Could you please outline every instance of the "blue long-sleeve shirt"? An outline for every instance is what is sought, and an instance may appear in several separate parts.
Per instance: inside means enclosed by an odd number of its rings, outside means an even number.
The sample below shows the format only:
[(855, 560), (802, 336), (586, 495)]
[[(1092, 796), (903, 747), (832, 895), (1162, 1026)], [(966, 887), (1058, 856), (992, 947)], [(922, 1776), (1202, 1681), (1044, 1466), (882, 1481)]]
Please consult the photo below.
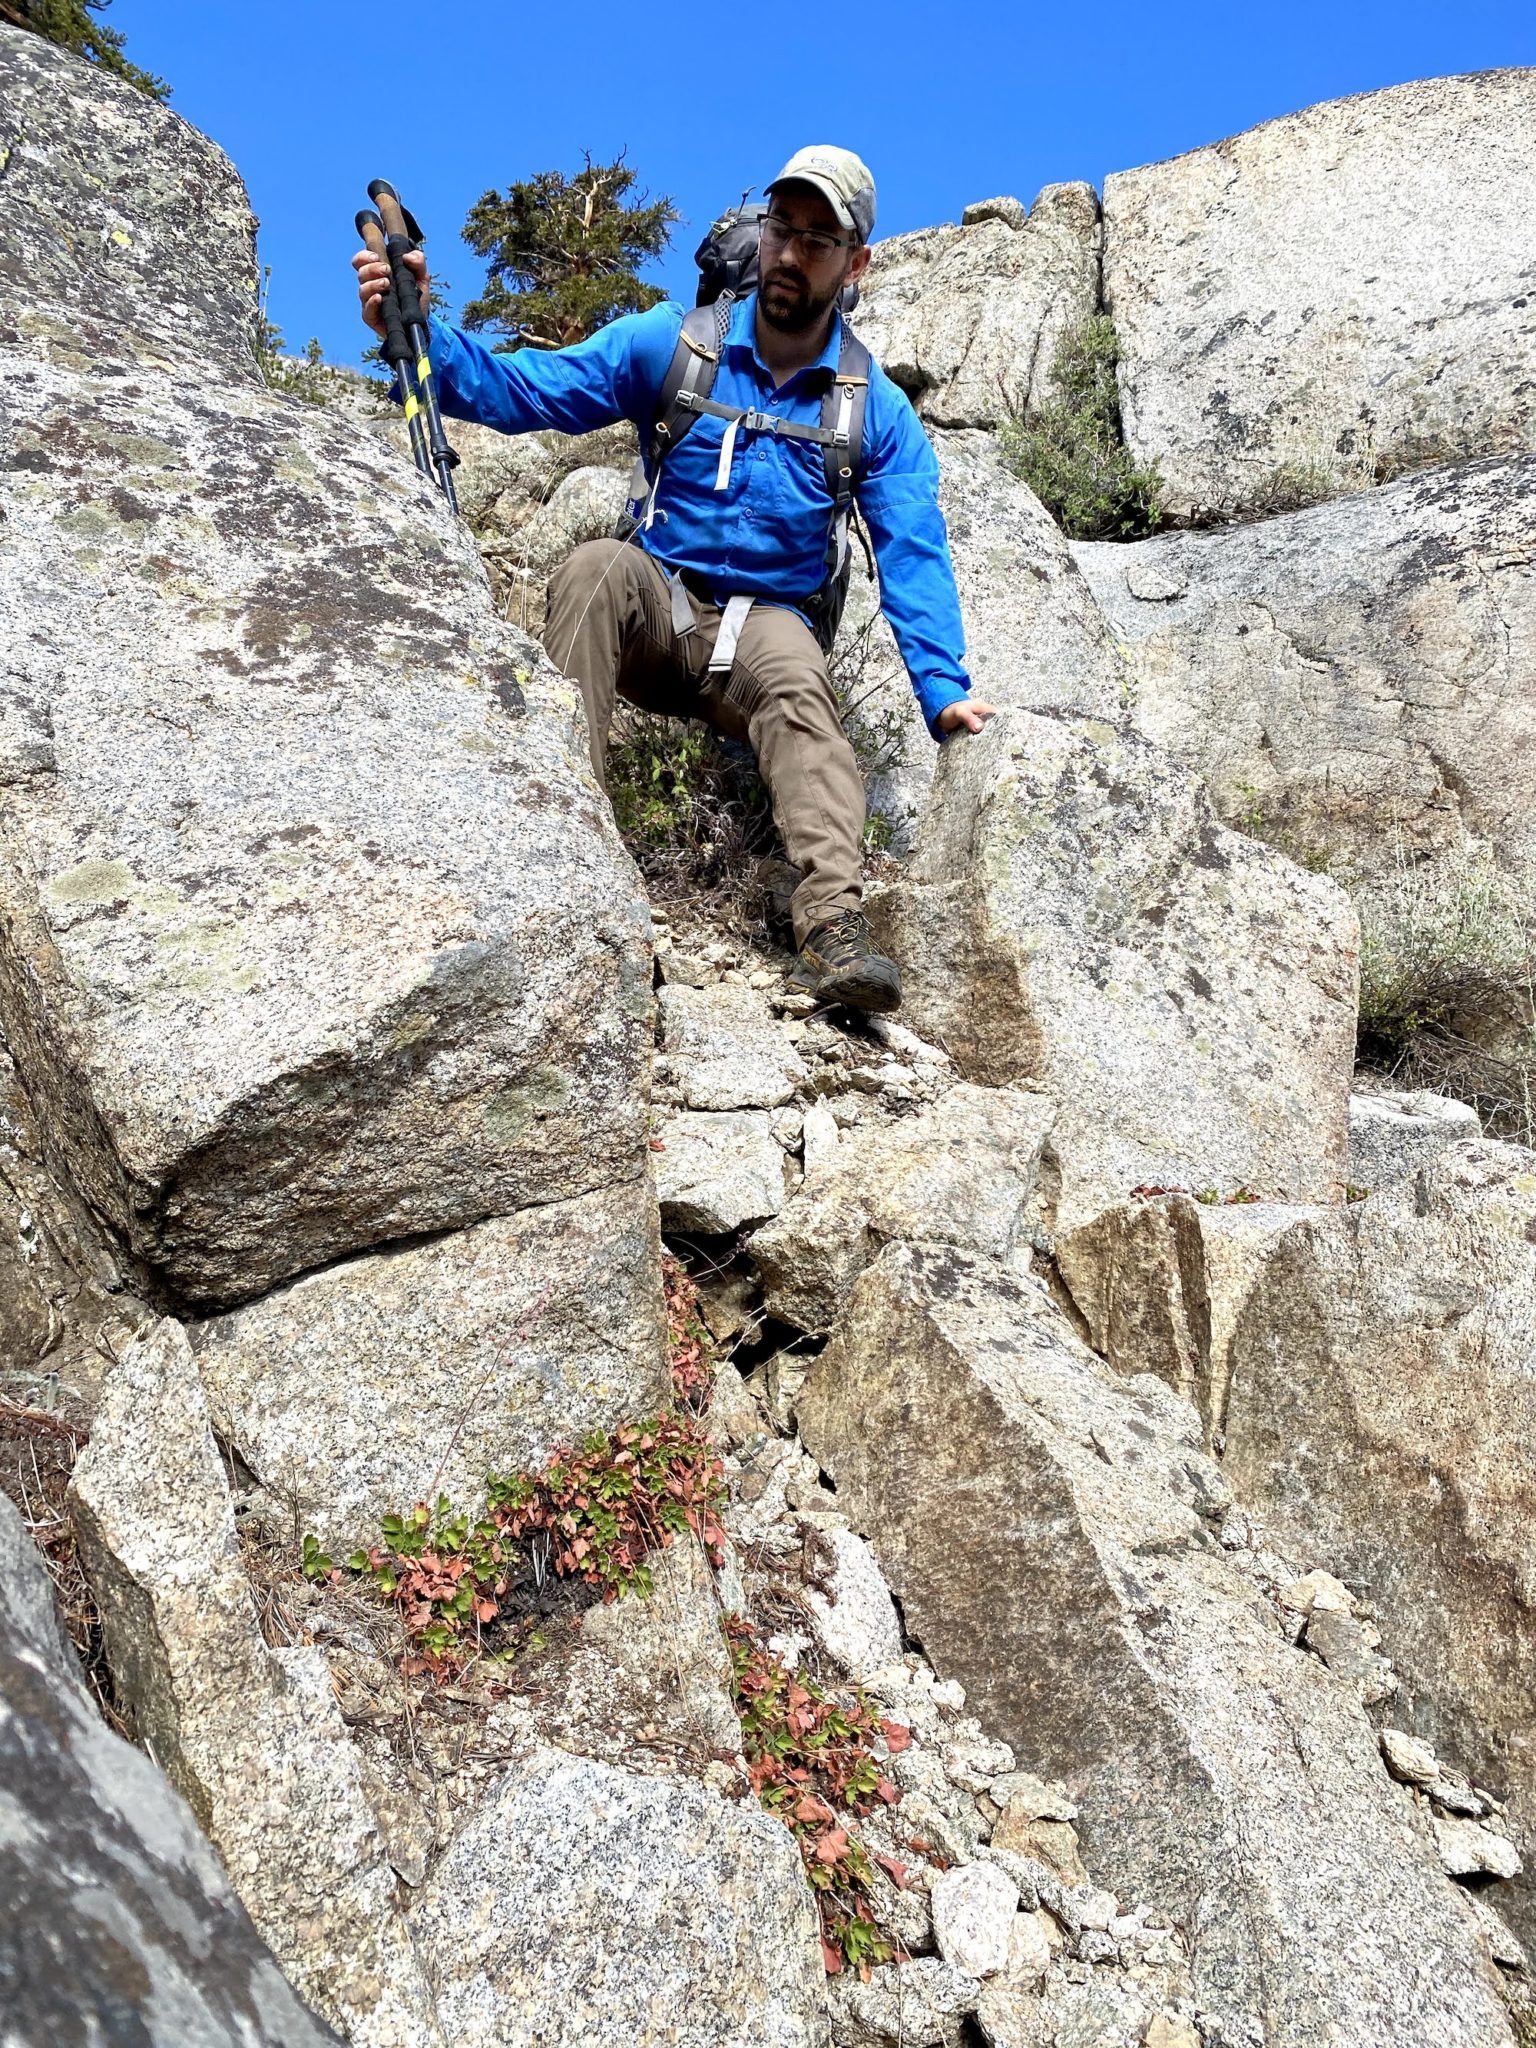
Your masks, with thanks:
[[(718, 603), (739, 592), (793, 609), (822, 583), (831, 506), (820, 445), (740, 428), (725, 490), (715, 489), (726, 421), (702, 414), (666, 458), (655, 497), (655, 521), (636, 537), (659, 561), (703, 578)], [(854, 495), (875, 550), (881, 600), (930, 732), (938, 739), (937, 714), (967, 694), (962, 623), (943, 517), (938, 505), (938, 460), (907, 398), (877, 365), (872, 365), (864, 421), (862, 473)], [(641, 314), (619, 317), (588, 339), (556, 352), (530, 348), (496, 355), (473, 336), (433, 318), (432, 357), (443, 412), (513, 433), (545, 428), (578, 435), (627, 417), (648, 437), (684, 315), (681, 305), (667, 300)], [(825, 379), (811, 374), (839, 363), (841, 315), (836, 316), (822, 356), (777, 386), (755, 347), (755, 292), (735, 305), (711, 396), (725, 404), (818, 424)]]

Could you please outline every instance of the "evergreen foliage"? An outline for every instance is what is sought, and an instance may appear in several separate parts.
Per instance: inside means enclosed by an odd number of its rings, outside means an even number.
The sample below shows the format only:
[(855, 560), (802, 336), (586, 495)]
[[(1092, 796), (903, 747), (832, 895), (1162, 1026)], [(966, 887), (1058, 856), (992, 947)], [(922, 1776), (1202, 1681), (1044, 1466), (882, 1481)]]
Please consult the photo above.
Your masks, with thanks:
[(511, 185), (506, 192), (487, 191), (470, 211), (462, 237), (490, 265), (484, 294), (464, 308), (465, 326), (494, 329), (511, 344), (558, 348), (586, 338), (620, 314), (647, 309), (665, 295), (639, 279), (638, 268), (665, 251), (671, 224), (681, 219), (670, 198), (628, 197), (637, 177), (620, 156), (609, 164), (594, 164), (590, 152), (584, 152), (584, 168), (573, 176), (550, 170)]
[(321, 343), (313, 336), (298, 356), (289, 353), (283, 331), (268, 315), (271, 268), (264, 266), (258, 302), (256, 342), (257, 364), (268, 387), (313, 406), (338, 403), (354, 395), (355, 381), (325, 360)]
[(122, 79), (162, 104), (171, 95), (169, 84), (127, 60), (123, 53), (125, 35), (92, 18), (109, 8), (112, 0), (0, 0), (0, 19), (33, 32)]
[(999, 434), (1006, 457), (1071, 538), (1129, 540), (1154, 532), (1162, 522), (1162, 480), (1156, 464), (1139, 469), (1124, 443), (1115, 374), (1119, 351), (1113, 321), (1106, 315), (1095, 315), (1062, 335), (1048, 379), (1055, 394), (1031, 417), (1006, 420)]

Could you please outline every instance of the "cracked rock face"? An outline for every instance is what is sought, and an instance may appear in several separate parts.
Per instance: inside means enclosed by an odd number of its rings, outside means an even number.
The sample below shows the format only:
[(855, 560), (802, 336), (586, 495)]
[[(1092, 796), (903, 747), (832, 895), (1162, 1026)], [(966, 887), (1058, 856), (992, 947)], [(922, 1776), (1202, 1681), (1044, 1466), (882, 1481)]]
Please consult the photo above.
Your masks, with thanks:
[[(650, 999), (647, 908), (578, 742), (573, 695), (530, 642), (495, 618), (469, 536), (367, 425), (268, 395), (230, 338), (239, 307), (197, 298), (192, 273), (248, 277), (249, 219), (223, 156), (143, 96), (41, 42), (6, 30), (7, 120), (33, 121), (0, 228), (0, 260), (11, 294), (0, 603), (8, 629), (0, 773), (9, 787), (0, 872), (0, 1014), (24, 1079), (81, 1192), (183, 1299), (221, 1306), (343, 1252), (639, 1177)], [(76, 298), (103, 287), (91, 252), (75, 274), (30, 258), (59, 228), (51, 176), (72, 177), (72, 136), (88, 130), (124, 215), (184, 218), (157, 271), (169, 305), (185, 287), (187, 327), (100, 337), (88, 360), (67, 336)], [(156, 149), (168, 122), (187, 169), (186, 204), (168, 209)], [(52, 84), (64, 94), (65, 126), (35, 113)]]
[(1321, 1212), (1298, 1205), (1267, 1204), (1214, 1205), (1177, 1193), (1118, 1203), (1056, 1240), (1056, 1266), (1095, 1348), (1117, 1372), (1155, 1374), (1195, 1406), (1201, 1417), (1208, 1446), (1219, 1441), (1225, 1429), (1232, 1377), (1231, 1342), (1235, 1325), (1265, 1263), (1294, 1224)]
[[(1025, 483), (1010, 468), (991, 432), (952, 430), (930, 435), (940, 462), (940, 498), (964, 620), (967, 666), (975, 695), (993, 704), (1118, 720), (1130, 698), (1130, 670), (1064, 535)], [(919, 714), (891, 632), (878, 612), (878, 592), (857, 550), (838, 658), (851, 673), (849, 727), (863, 736), (870, 806), (892, 826), (894, 849), (907, 852), (940, 755)]]
[(1071, 551), (1129, 658), (1135, 723), (1207, 781), (1222, 814), (1311, 859), (1340, 862), (1359, 874), (1391, 874), (1400, 861), (1436, 854), (1470, 835), (1493, 846), (1501, 862), (1536, 879), (1536, 715), (1529, 686), (1536, 654), (1536, 456), (1516, 456), (1436, 469), (1282, 518), (1205, 533), (1168, 534), (1130, 545), (1078, 544)]
[(944, 750), (913, 860), (903, 877), (870, 895), (876, 938), (901, 964), (911, 1025), (944, 1047), (966, 1078), (994, 1084), (1027, 1080), (1062, 1103), (1051, 1145), (1061, 1173), (1054, 1222), (1065, 1230), (1146, 1183), (1235, 1192), (1241, 1185), (1272, 1198), (1334, 1199), (1346, 1168), (1346, 1106), (1354, 1048), (1357, 923), (1342, 890), (1216, 822), (1205, 792), (1139, 737), (1087, 719), (1007, 710), (977, 736)]
[(826, 1165), (809, 1175), (774, 1222), (753, 1237), (752, 1252), (763, 1278), (766, 1305), (773, 1314), (808, 1332), (827, 1333), (860, 1273), (892, 1239), (957, 1244), (1004, 1259), (1020, 1244), (1040, 1153), (1058, 1113), (1053, 1099), (1021, 1090), (989, 1090), (960, 1083), (929, 1111), (889, 1126), (853, 1132), (837, 1146)]
[(1121, 341), (1120, 383), (1126, 438), (1138, 462), (1161, 464), (1173, 513), (1262, 507), (1277, 469), (1312, 478), (1317, 498), (1372, 477), (1374, 466), (1506, 452), (1536, 446), (1536, 274), (1531, 261), (1530, 222), (1536, 210), (1536, 71), (1512, 69), (1422, 81), (1319, 105), (1162, 163), (1109, 176), (1104, 188), (1104, 286)]
[(782, 1825), (750, 1804), (734, 1804), (697, 1785), (659, 1782), (546, 1747), (512, 1769), (451, 1846), (419, 1897), (413, 1916), (447, 2036), (456, 2048), (585, 2048), (592, 2042), (671, 2040), (680, 2048), (823, 2048), (823, 1994), (814, 1909), (793, 1839)]
[(151, 1312), (133, 1295), (120, 1256), (76, 1194), (49, 1168), (36, 1118), (8, 1056), (0, 1052), (0, 1398), (64, 1414), (75, 1423), (88, 1423), (103, 1379), (117, 1351), (153, 1318)]
[(1388, 1780), (1365, 1714), (1311, 1655), (1292, 1647), (1255, 1582), (1227, 1560), (1203, 1521), (1223, 1490), (1199, 1452), (1195, 1414), (1154, 1379), (1117, 1380), (1075, 1337), (1038, 1285), (955, 1250), (891, 1246), (867, 1272), (798, 1400), (802, 1434), (876, 1552), (911, 1629), (1000, 1736), (1064, 1783), (1079, 1806), (1085, 1857), (1131, 1884), (1190, 1931), (1196, 1998), (1231, 2038), (1299, 2048), (1510, 2042), (1502, 2001), (1468, 1907), (1439, 1874), (1426, 1825)]
[[(1516, 1837), (1529, 1859), (1536, 1766), (1530, 1703), (1536, 1688), (1536, 1590), (1530, 1542), (1536, 1487), (1536, 1153), (1479, 1139), (1446, 1147), (1412, 1179), (1389, 1186), (1348, 1210), (1295, 1223), (1269, 1258), (1233, 1324), (1225, 1470), (1239, 1495), (1287, 1538), (1325, 1555), (1342, 1578), (1368, 1588), (1374, 1614), (1405, 1689), (1411, 1727), (1500, 1795), (1510, 1794)], [(1524, 1933), (1536, 1929), (1528, 1878), (1506, 1892)]]
[(132, 2038), (152, 2048), (335, 2048), (338, 2039), (303, 2006), (252, 1927), (216, 1857), (185, 1806), (147, 1757), (107, 1729), (79, 1679), (75, 1654), (59, 1624), (49, 1580), (14, 1507), (0, 1494), (0, 1860), (6, 1907), (0, 1990), (6, 2038), (31, 2045), (124, 2039), (125, 2015), (131, 2015)]
[(863, 285), (854, 324), (878, 361), (911, 398), (925, 421), (938, 426), (994, 426), (1011, 412), (1041, 401), (1057, 343), (1065, 329), (1093, 313), (1098, 291), (1099, 222), (1097, 197), (1089, 185), (1077, 183), (1046, 186), (1024, 220), (1020, 209), (991, 212), (965, 224), (924, 229), (877, 243)]
[(427, 1242), (343, 1261), (191, 1330), (192, 1340), (216, 1424), (272, 1499), (339, 1553), (378, 1541), (380, 1518), (442, 1493), (464, 1508), (480, 1505), (486, 1475), (538, 1467), (551, 1450), (627, 1415), (655, 1413), (670, 1400), (661, 1316), (660, 1249), (653, 1189), (644, 1177), (635, 1183), (502, 1217)]
[(419, 1960), (398, 1910), (394, 1877), (322, 1652), (309, 1646), (273, 1651), (263, 1640), (237, 1543), (231, 1501), (188, 1342), (178, 1325), (167, 1321), (127, 1352), (111, 1378), (89, 1445), (76, 1466), (72, 1493), (81, 1552), (101, 1613), (114, 1670), (134, 1704), (137, 1727), (197, 1815), (249, 1913), (293, 1985), (358, 2048), (443, 2048)]

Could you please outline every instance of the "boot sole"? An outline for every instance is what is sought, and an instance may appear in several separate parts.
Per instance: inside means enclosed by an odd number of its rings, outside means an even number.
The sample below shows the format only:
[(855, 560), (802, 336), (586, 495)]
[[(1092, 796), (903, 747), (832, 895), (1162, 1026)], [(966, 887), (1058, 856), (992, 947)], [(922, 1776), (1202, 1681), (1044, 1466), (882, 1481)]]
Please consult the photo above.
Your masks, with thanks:
[(793, 975), (787, 978), (790, 988), (813, 995), (818, 1001), (830, 1005), (854, 1008), (873, 1013), (886, 1013), (899, 1008), (902, 997), (900, 982), (878, 974), (870, 974), (853, 967), (840, 974), (832, 973), (819, 977), (813, 985), (804, 977)]

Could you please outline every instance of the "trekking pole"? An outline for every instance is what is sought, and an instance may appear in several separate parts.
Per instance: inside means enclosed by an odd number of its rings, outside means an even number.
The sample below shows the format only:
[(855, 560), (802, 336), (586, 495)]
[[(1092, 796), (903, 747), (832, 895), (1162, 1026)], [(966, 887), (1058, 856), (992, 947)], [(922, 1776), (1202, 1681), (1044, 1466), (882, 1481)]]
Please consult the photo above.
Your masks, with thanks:
[(422, 238), (415, 221), (404, 209), (392, 185), (377, 178), (368, 185), (368, 195), (378, 208), (385, 232), (385, 248), (407, 341), (415, 352), (414, 371), (420, 396), (430, 457), (451, 512), (459, 512), (451, 473), (459, 459), (447, 440), (436, 395), (429, 352), (429, 334), (414, 273), (405, 263), (405, 256), (420, 247)]
[[(411, 371), (412, 349), (405, 328), (398, 299), (392, 283), (385, 290), (381, 303), (384, 332), (381, 354), (398, 377), (414, 462), (421, 472), (431, 478), (434, 474), (414, 378)], [(363, 210), (356, 215), (355, 225), (371, 255), (386, 257), (386, 237), (380, 216), (371, 210)]]

